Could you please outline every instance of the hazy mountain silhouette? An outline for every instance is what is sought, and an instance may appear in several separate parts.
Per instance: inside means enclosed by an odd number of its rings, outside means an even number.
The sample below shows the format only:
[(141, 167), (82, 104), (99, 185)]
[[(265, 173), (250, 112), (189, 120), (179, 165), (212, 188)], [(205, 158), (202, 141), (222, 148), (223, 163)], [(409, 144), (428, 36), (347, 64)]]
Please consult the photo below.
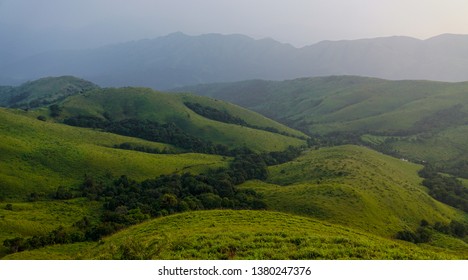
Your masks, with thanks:
[(48, 76), (75, 75), (92, 81), (103, 86), (120, 86), (137, 85), (163, 89), (192, 84), (236, 81), (250, 79), (262, 79), (279, 80), (307, 76), (344, 75), (356, 75), (376, 77), (388, 79), (423, 79), (447, 81), (468, 81), (468, 35), (457, 35), (445, 34), (425, 40), (420, 40), (408, 37), (391, 37), (355, 40), (333, 41), (325, 41), (306, 47), (298, 48), (269, 39), (256, 40), (242, 35), (229, 35), (211, 34), (196, 36), (189, 36), (182, 33), (174, 33), (157, 39), (136, 41), (92, 49), (68, 51), (51, 51), (19, 60), (4, 62), (6, 66), (0, 68), (0, 77), (7, 81), (15, 80), (22, 81)]

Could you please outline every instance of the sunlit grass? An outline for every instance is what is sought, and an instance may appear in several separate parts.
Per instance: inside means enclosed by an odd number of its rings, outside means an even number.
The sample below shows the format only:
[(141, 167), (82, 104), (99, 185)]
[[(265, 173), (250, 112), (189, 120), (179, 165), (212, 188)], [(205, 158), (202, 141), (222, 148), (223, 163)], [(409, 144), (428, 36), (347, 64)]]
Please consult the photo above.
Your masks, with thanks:
[(467, 219), (462, 213), (435, 200), (427, 194), (427, 190), (420, 184), (422, 179), (416, 174), (421, 166), (383, 155), (379, 153), (366, 148), (355, 146), (341, 146), (309, 151), (292, 162), (270, 167), (269, 183), (254, 181), (244, 183), (241, 187), (252, 188), (261, 193), (270, 209), (313, 217), (345, 225), (388, 237), (392, 237), (399, 231), (406, 228), (414, 230), (419, 226), (420, 221), (424, 219), (432, 223), (439, 221), (446, 222), (452, 219)]
[(84, 244), (79, 253), (76, 249), (78, 245), (55, 246), (7, 256), (12, 259), (39, 259), (53, 257), (59, 259), (77, 258), (82, 259), (442, 259), (463, 258), (468, 256), (449, 250), (439, 251), (430, 247), (423, 248), (410, 243), (391, 240), (348, 228), (334, 225), (312, 219), (278, 212), (258, 211), (224, 211), (217, 210), (191, 212), (160, 218), (130, 228), (104, 239), (100, 243)]

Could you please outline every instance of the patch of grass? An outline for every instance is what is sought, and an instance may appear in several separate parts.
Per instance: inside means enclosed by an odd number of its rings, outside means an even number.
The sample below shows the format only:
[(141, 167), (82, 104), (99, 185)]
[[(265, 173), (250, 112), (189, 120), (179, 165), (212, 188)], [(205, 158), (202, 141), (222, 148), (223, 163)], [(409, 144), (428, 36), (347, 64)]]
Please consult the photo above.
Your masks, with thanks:
[[(6, 239), (18, 237), (29, 237), (35, 235), (39, 235), (46, 234), (62, 225), (68, 227), (80, 220), (86, 215), (92, 219), (98, 219), (101, 212), (101, 207), (100, 203), (90, 201), (83, 198), (65, 201), (50, 201), (22, 202), (0, 203), (0, 245)], [(6, 210), (6, 204), (11, 204), (11, 210)], [(1, 255), (6, 252), (0, 252)]]

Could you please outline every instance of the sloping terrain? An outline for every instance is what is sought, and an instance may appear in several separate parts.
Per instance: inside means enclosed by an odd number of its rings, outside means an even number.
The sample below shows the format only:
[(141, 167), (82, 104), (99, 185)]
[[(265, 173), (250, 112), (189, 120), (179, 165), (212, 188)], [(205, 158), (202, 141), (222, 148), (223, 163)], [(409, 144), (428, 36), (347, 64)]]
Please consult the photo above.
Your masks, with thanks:
[(417, 173), (421, 166), (387, 156), (363, 147), (348, 145), (309, 151), (291, 162), (270, 167), (268, 182), (251, 181), (243, 184), (247, 188), (252, 188), (263, 195), (268, 207), (273, 210), (303, 215), (341, 224), (388, 237), (393, 237), (399, 231), (406, 229), (414, 230), (418, 227), (421, 220), (426, 220), (433, 225), (437, 221), (447, 223), (452, 219), (459, 220), (466, 220), (466, 214), (437, 201), (428, 195), (426, 189), (420, 184), (422, 180)]
[(9, 255), (7, 259), (154, 259), (441, 259), (466, 258), (466, 254), (449, 250), (442, 250), (427, 246), (422, 247), (409, 243), (391, 240), (360, 231), (312, 219), (278, 212), (260, 211), (237, 211), (215, 210), (190, 212), (152, 220), (122, 231), (104, 239), (99, 243), (82, 243), (70, 245), (53, 246), (42, 249)]
[(64, 76), (62, 77), (53, 77), (43, 78), (38, 80), (27, 82), (17, 87), (0, 87), (0, 106), (4, 107), (23, 108), (27, 109), (31, 108), (44, 106), (60, 100), (62, 100), (69, 96), (86, 92), (98, 88), (98, 86), (90, 82), (71, 76)]
[(82, 128), (47, 122), (24, 116), (6, 109), (0, 109), (0, 175), (2, 186), (0, 193), (2, 199), (24, 198), (31, 193), (48, 193), (55, 190), (60, 186), (70, 186), (82, 181), (86, 173), (97, 177), (109, 175), (114, 176), (126, 175), (138, 180), (155, 177), (161, 174), (190, 171), (199, 172), (211, 168), (226, 166), (229, 160), (220, 156), (188, 153), (178, 154), (152, 154), (141, 152), (118, 149), (113, 146), (127, 143), (157, 149), (176, 149), (169, 145)]
[[(234, 83), (203, 85), (178, 89), (232, 102), (253, 110), (310, 134), (328, 135), (334, 141), (354, 141), (359, 138), (368, 144), (387, 152), (417, 161), (428, 161), (440, 165), (446, 169), (453, 169), (467, 160), (468, 146), (466, 140), (466, 125), (468, 121), (468, 83), (447, 83), (427, 81), (391, 81), (371, 78), (347, 76), (331, 76), (333, 77), (305, 78), (280, 82), (256, 80)], [(468, 174), (467, 170), (461, 170), (458, 175)]]
[[(69, 96), (62, 96), (46, 106), (26, 109), (16, 109), (0, 108), (0, 199), (2, 206), (0, 213), (0, 242), (9, 239), (48, 235), (52, 231), (62, 227), (70, 228), (83, 218), (100, 221), (104, 200), (82, 199), (81, 188), (88, 177), (101, 188), (105, 182), (113, 182), (122, 175), (139, 182), (163, 175), (208, 173), (231, 165), (235, 149), (247, 147), (258, 152), (282, 151), (290, 145), (298, 147), (305, 144), (306, 135), (243, 108), (220, 101), (191, 95), (176, 96), (140, 88), (102, 89), (97, 88), (73, 93)], [(199, 139), (200, 143), (216, 143), (232, 150), (231, 154), (217, 155), (213, 152), (203, 153), (175, 145), (170, 140), (163, 143), (128, 133), (115, 134), (96, 126), (80, 127), (63, 124), (73, 118), (90, 122), (125, 123), (148, 125), (141, 132), (155, 127), (168, 130), (172, 140), (179, 134), (190, 140)], [(30, 83), (31, 95), (36, 96), (40, 104), (51, 96), (48, 91), (70, 78), (61, 76)], [(7, 253), (6, 245), (0, 248), (0, 257)], [(57, 195), (59, 191), (68, 193), (64, 196)]]
[[(362, 141), (376, 145), (392, 139), (403, 151), (405, 140), (431, 132), (446, 133), (455, 142), (457, 133), (463, 138), (462, 126), (456, 122), (446, 129), (441, 125), (464, 117), (463, 104), (450, 110), (433, 101), (439, 97), (448, 108), (462, 91), (454, 89), (442, 97), (435, 88), (416, 98), (400, 95), (379, 113), (359, 104), (369, 102), (376, 87), (382, 89), (388, 81), (350, 77), (321, 78), (326, 83), (316, 96), (324, 99), (317, 105), (331, 122), (308, 123), (323, 134), (310, 139), (304, 134), (248, 110), (219, 100), (187, 94), (167, 94), (144, 88), (96, 88), (59, 98), (46, 106), (27, 110), (0, 108), (0, 236), (0, 257), (15, 259), (458, 259), (468, 257), (465, 227), (456, 238), (450, 225), (462, 227), (468, 220), (467, 214), (432, 199), (417, 172), (423, 167), (360, 146), (348, 145), (303, 150), (306, 142), (323, 140), (330, 125), (346, 130), (343, 120), (352, 114), (357, 122), (369, 123), (375, 115), (394, 115), (381, 131), (353, 130)], [(422, 118), (398, 124), (399, 116), (391, 113), (402, 108), (419, 109), (411, 103), (425, 104), (425, 99), (431, 99)], [(401, 232), (419, 232), (422, 223), (429, 238), (419, 245), (394, 239)], [(302, 102), (279, 95), (287, 105)], [(338, 84), (344, 87), (333, 94), (328, 93)], [(387, 95), (375, 95), (378, 105)], [(270, 211), (246, 211), (238, 209), (265, 209)], [(300, 88), (303, 80), (290, 81)], [(302, 106), (307, 115), (315, 111)], [(354, 104), (358, 110), (346, 110)], [(45, 92), (38, 100), (49, 97)], [(392, 137), (397, 132), (406, 134)]]
[[(64, 112), (57, 119), (61, 120), (72, 117), (92, 117), (103, 120), (110, 120), (116, 122), (126, 120), (149, 121), (164, 124), (171, 123), (187, 134), (215, 144), (221, 144), (231, 147), (240, 147), (244, 146), (257, 151), (265, 151), (282, 150), (290, 145), (297, 146), (305, 144), (305, 135), (268, 119), (260, 115), (221, 101), (215, 101), (188, 95), (175, 95), (158, 92), (143, 88), (121, 88), (119, 89), (103, 89), (80, 95), (73, 96), (63, 101), (60, 105)], [(204, 104), (210, 108), (242, 119), (247, 125), (234, 124), (211, 119), (196, 113), (186, 106), (183, 102), (192, 102)], [(267, 128), (275, 128), (278, 133), (269, 132)], [(294, 137), (287, 136), (280, 133), (296, 136)]]

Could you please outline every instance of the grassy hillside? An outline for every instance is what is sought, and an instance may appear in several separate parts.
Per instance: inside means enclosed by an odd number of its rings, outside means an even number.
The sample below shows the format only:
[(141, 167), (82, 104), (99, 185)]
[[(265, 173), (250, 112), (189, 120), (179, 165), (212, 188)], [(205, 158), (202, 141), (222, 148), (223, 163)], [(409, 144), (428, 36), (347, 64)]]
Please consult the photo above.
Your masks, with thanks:
[(467, 258), (466, 254), (447, 249), (442, 250), (427, 246), (419, 246), (405, 242), (394, 241), (357, 230), (335, 225), (312, 219), (278, 212), (258, 211), (237, 211), (215, 210), (191, 212), (155, 219), (119, 232), (97, 243), (84, 243), (69, 245), (53, 246), (37, 250), (24, 252), (7, 256), (8, 259), (74, 259), (78, 258), (89, 259), (440, 259)]
[(64, 76), (60, 77), (49, 77), (25, 83), (17, 87), (0, 87), (0, 106), (7, 107), (33, 108), (43, 106), (65, 98), (68, 96), (81, 93), (98, 88), (98, 86), (90, 82), (70, 76)]
[[(181, 90), (221, 99), (243, 106), (310, 134), (351, 133), (359, 137), (365, 134), (376, 136), (394, 136), (378, 147), (399, 154), (403, 157), (429, 161), (440, 164), (447, 169), (467, 159), (468, 150), (466, 128), (468, 121), (468, 83), (448, 83), (428, 81), (393, 81), (371, 78), (347, 76), (332, 76), (330, 77), (306, 78), (279, 82), (258, 80), (233, 83), (193, 86)], [(468, 168), (464, 172), (457, 175), (468, 176)], [(372, 140), (367, 144), (375, 144)], [(367, 136), (364, 141), (370, 140)]]
[(202, 172), (210, 168), (226, 166), (230, 160), (219, 156), (200, 154), (151, 154), (112, 148), (116, 145), (124, 143), (131, 143), (137, 146), (162, 149), (166, 148), (174, 150), (175, 148), (169, 145), (82, 128), (73, 127), (49, 122), (45, 122), (5, 109), (0, 109), (0, 180), (2, 184), (0, 195), (2, 199), (24, 198), (32, 192), (45, 193), (55, 191), (58, 186), (70, 186), (82, 181), (85, 174), (90, 174), (97, 177), (102, 176), (119, 176), (124, 174), (136, 180), (141, 180), (175, 172)]
[[(45, 201), (27, 202), (19, 201), (8, 203), (0, 203), (0, 244), (6, 239), (18, 237), (29, 237), (35, 235), (39, 235), (51, 232), (61, 226), (69, 227), (81, 219), (86, 216), (96, 220), (101, 212), (101, 207), (99, 203), (89, 201), (83, 198), (64, 201)], [(7, 254), (6, 248), (0, 246), (0, 258)], [(11, 210), (6, 210), (8, 204), (11, 204)]]
[[(468, 215), (431, 198), (417, 173), (423, 166), (387, 156), (364, 147), (349, 145), (307, 150), (293, 160), (303, 150), (291, 148), (283, 153), (271, 153), (306, 144), (306, 135), (248, 110), (219, 100), (187, 94), (167, 94), (143, 88), (95, 89), (58, 98), (49, 105), (27, 110), (0, 108), (0, 241), (0, 257), (19, 259), (315, 259), (446, 259), (468, 258), (468, 246), (466, 240), (437, 232), (431, 227), (432, 239), (421, 246), (394, 240), (395, 235), (402, 230), (416, 231), (423, 219), (430, 224), (468, 221)], [(375, 94), (376, 88), (383, 89), (388, 81), (349, 77), (323, 78), (315, 96), (321, 101), (314, 105), (305, 99), (300, 101), (303, 80), (289, 81), (294, 84), (296, 97), (284, 100), (269, 109), (275, 111), (290, 103), (303, 109), (281, 119), (300, 125), (308, 125), (321, 133), (350, 131), (371, 145), (391, 147), (420, 159), (428, 159), (444, 163), (454, 159), (463, 160), (465, 143), (464, 105), (450, 102), (463, 99), (455, 89), (439, 97), (444, 105), (433, 112), (437, 97), (434, 88), (417, 97), (396, 94), (385, 103), (386, 94)], [(82, 184), (85, 174), (97, 179), (75, 191), (73, 198), (52, 195), (59, 187), (72, 188)], [(197, 148), (182, 146), (180, 139), (214, 148), (203, 153), (186, 153)], [(221, 210), (188, 212), (195, 209), (267, 209), (272, 211), (235, 211)], [(402, 119), (403, 110), (416, 114), (410, 120)], [(21, 248), (11, 243), (17, 236), (26, 245)], [(170, 176), (187, 172), (204, 176)], [(385, 127), (383, 122), (372, 123), (378, 117), (390, 122)], [(247, 181), (238, 189), (236, 185), (250, 178), (266, 181)], [(425, 143), (436, 147), (425, 151)], [(343, 89), (330, 93), (338, 84)], [(311, 116), (321, 121), (308, 122)], [(31, 249), (17, 254), (6, 253)], [(66, 245), (49, 245), (91, 241)], [(44, 94), (38, 100), (48, 101)], [(165, 144), (151, 138), (164, 139)], [(261, 154), (253, 154), (243, 146)], [(221, 166), (230, 168), (213, 171)], [(270, 82), (251, 82), (266, 85)]]
[(424, 187), (420, 185), (422, 179), (416, 175), (421, 166), (387, 156), (363, 147), (349, 145), (310, 151), (293, 161), (283, 164), (270, 167), (269, 182), (252, 181), (244, 183), (245, 187), (252, 188), (264, 195), (264, 199), (270, 209), (313, 217), (389, 237), (393, 236), (399, 231), (405, 229), (415, 230), (423, 218), (433, 224), (438, 221), (447, 223), (451, 219), (467, 219), (466, 215), (431, 198)]
[[(424, 121), (445, 110), (455, 108), (463, 118), (468, 117), (464, 104), (468, 103), (468, 83), (449, 83), (426, 81), (393, 81), (371, 78), (348, 76), (333, 76), (329, 77), (305, 78), (280, 82), (255, 80), (243, 82), (207, 85), (203, 85), (183, 88), (184, 90), (194, 92), (198, 94), (226, 100), (254, 110), (275, 119), (283, 119), (297, 125), (302, 124), (310, 133), (326, 133), (331, 131), (370, 130), (382, 132), (399, 131), (415, 128), (430, 129), (431, 127), (421, 127)], [(449, 122), (450, 114), (443, 114), (447, 118), (444, 122)], [(462, 107), (453, 107), (457, 105), (462, 105)]]
[[(256, 151), (274, 151), (283, 150), (290, 145), (297, 146), (305, 144), (304, 140), (266, 131), (262, 128), (273, 127), (282, 132), (295, 135), (299, 137), (306, 137), (301, 133), (293, 130), (268, 119), (260, 115), (220, 101), (215, 101), (188, 95), (175, 95), (162, 93), (143, 88), (122, 88), (118, 89), (104, 89), (68, 98), (59, 105), (64, 109), (59, 119), (63, 119), (73, 116), (89, 116), (104, 119), (109, 118), (113, 121), (119, 121), (129, 119), (146, 120), (161, 123), (173, 123), (188, 134), (215, 144), (222, 144), (232, 148), (245, 146)], [(209, 119), (194, 112), (183, 104), (187, 101), (201, 103), (240, 118), (257, 129), (245, 126), (226, 123)]]

